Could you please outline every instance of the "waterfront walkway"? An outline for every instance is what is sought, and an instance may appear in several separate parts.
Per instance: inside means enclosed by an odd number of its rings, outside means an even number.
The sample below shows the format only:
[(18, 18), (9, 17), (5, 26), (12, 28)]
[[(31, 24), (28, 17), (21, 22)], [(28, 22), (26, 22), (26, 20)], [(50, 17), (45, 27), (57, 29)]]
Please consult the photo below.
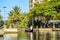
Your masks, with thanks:
[[(9, 28), (7, 29), (0, 29), (0, 35), (3, 35), (5, 33), (17, 33), (18, 31), (18, 29), (16, 28)], [(60, 28), (40, 28), (38, 29), (34, 29), (34, 31), (46, 32), (58, 31), (60, 31)]]
[(13, 28), (15, 27), (12, 28), (11, 24), (8, 29), (6, 25), (3, 25), (3, 28), (0, 29), (0, 35), (4, 35), (6, 33), (17, 33), (18, 32), (18, 28)]
[(0, 35), (4, 35), (6, 33), (17, 33), (18, 31), (18, 29), (14, 28), (10, 29), (0, 29)]
[[(8, 29), (7, 27), (6, 29), (6, 25), (4, 25), (4, 28), (0, 29), (0, 35), (4, 35), (6, 33), (15, 33), (19, 32), (19, 29), (17, 28), (12, 28), (11, 24)], [(39, 28), (33, 29), (34, 31), (45, 32), (49, 32), (56, 31), (60, 31), (60, 28), (56, 28), (55, 27), (51, 28)]]

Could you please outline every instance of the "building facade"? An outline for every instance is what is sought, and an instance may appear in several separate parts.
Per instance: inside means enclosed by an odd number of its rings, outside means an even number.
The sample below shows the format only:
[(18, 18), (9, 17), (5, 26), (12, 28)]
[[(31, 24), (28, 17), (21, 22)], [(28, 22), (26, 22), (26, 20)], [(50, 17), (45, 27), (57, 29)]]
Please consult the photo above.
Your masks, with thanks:
[(34, 4), (43, 3), (41, 2), (47, 1), (51, 1), (49, 0), (29, 0), (29, 9), (32, 9), (34, 6)]

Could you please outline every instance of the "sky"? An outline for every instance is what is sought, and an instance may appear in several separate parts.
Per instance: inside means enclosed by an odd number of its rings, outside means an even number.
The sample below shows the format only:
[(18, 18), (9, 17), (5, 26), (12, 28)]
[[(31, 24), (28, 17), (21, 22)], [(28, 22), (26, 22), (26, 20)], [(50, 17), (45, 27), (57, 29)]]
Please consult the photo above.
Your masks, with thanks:
[[(0, 0), (0, 8), (1, 12), (0, 13), (3, 17), (4, 20), (7, 19), (9, 11), (12, 10), (12, 7), (16, 6), (20, 7), (21, 11), (24, 12), (29, 12), (29, 0)], [(2, 7), (6, 7), (5, 10), (6, 12), (4, 14), (4, 8)]]

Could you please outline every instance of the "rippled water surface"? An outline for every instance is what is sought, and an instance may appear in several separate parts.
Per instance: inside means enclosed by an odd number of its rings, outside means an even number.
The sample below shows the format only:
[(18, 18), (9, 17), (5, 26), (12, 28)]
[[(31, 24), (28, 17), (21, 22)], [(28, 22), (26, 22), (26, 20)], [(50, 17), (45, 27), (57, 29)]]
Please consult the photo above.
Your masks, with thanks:
[(1, 37), (0, 36), (0, 40), (60, 40), (60, 32), (58, 31), (57, 31), (53, 33), (47, 32), (48, 33), (42, 32), (42, 33), (38, 31), (32, 32), (26, 32), (23, 30), (22, 30), (18, 33), (7, 33), (3, 35), (5, 36)]

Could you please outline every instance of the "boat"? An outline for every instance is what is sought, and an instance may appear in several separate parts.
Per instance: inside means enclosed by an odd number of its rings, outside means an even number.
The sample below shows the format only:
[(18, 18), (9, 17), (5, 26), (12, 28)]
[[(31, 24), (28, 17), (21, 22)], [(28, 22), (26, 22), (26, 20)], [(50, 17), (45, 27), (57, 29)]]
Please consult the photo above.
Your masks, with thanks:
[(25, 29), (25, 32), (33, 32), (33, 28), (32, 30), (28, 28), (29, 29)]
[(33, 27), (31, 26), (30, 28), (26, 28), (25, 31), (26, 32), (33, 32)]
[(26, 27), (25, 32), (33, 32), (33, 29), (27, 28)]

